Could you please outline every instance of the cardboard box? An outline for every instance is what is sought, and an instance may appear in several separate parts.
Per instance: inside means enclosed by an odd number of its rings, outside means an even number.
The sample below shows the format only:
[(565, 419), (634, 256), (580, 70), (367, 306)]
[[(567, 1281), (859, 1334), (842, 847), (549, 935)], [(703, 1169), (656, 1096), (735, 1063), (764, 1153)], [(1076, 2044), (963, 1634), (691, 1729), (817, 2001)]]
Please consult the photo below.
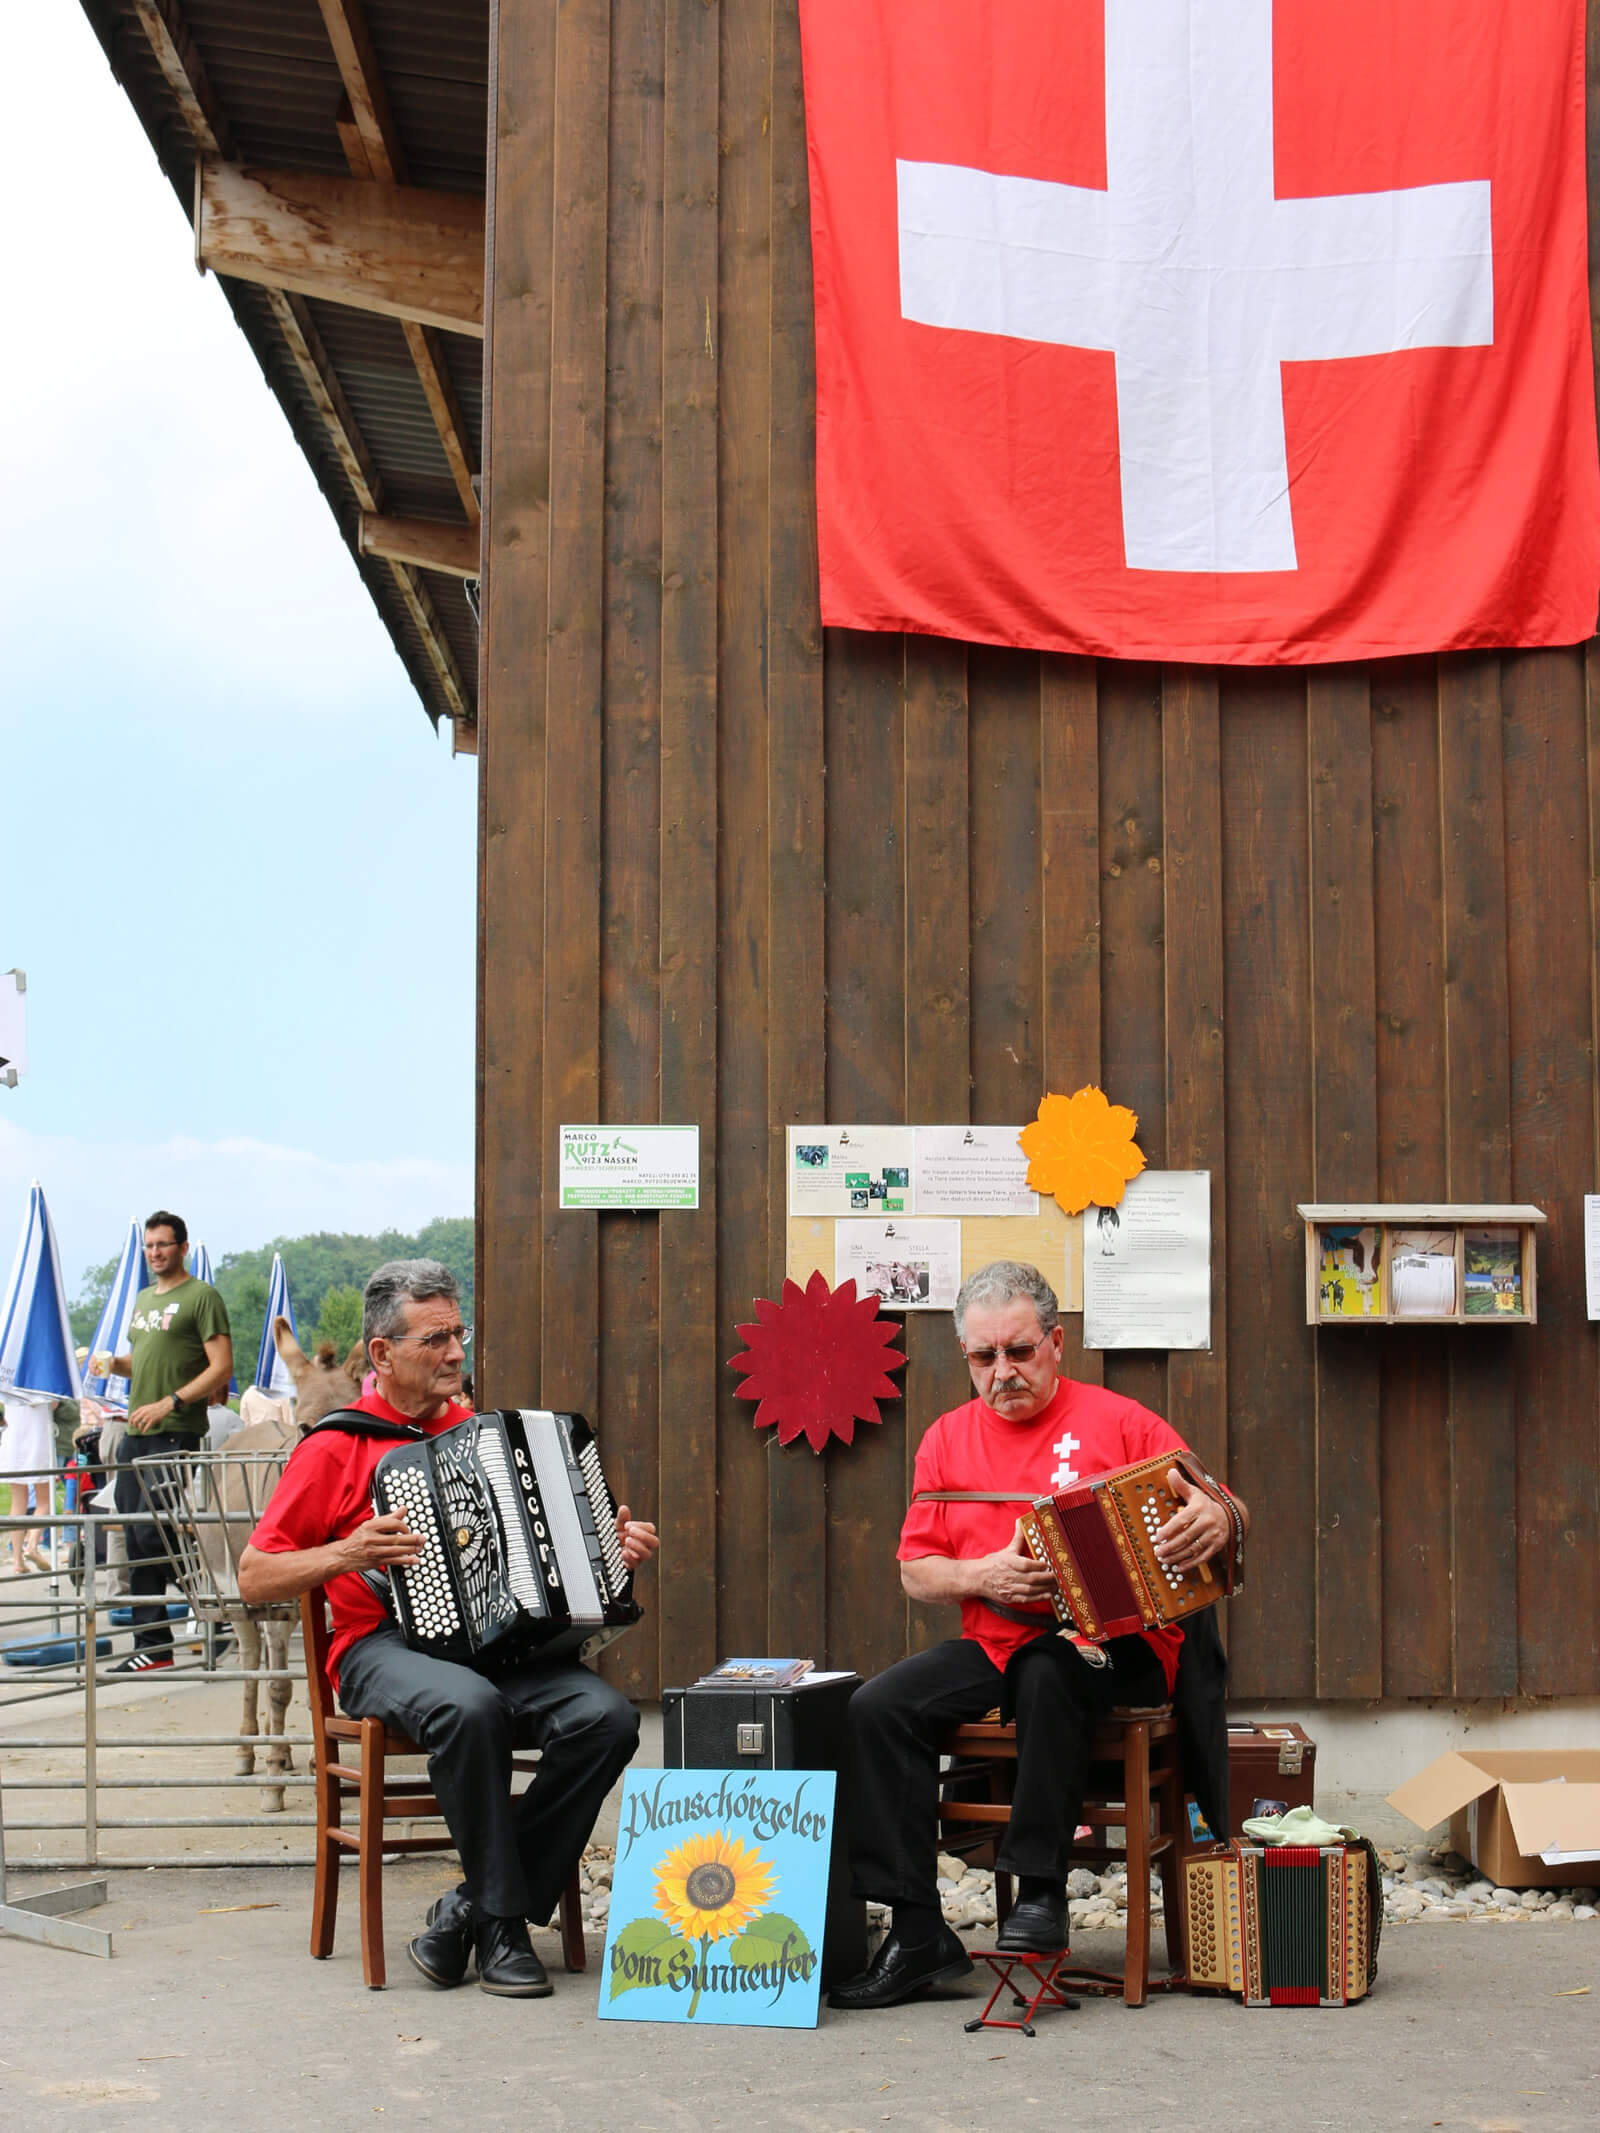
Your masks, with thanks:
[[(1449, 1818), (1450, 1845), (1499, 1887), (1600, 1886), (1600, 1748), (1539, 1751), (1483, 1751), (1447, 1753), (1389, 1795), (1388, 1803), (1424, 1831)], [(1594, 1855), (1550, 1863), (1540, 1855), (1553, 1850)]]

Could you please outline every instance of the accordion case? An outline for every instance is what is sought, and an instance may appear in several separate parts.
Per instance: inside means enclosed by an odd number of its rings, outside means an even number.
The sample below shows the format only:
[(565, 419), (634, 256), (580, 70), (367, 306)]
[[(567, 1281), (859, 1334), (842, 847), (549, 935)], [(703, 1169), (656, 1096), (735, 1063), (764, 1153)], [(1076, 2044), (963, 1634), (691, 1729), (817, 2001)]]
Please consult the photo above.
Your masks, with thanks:
[[(1188, 1453), (1171, 1453), (1138, 1463), (1035, 1502), (1022, 1518), (1023, 1533), (1034, 1556), (1053, 1572), (1055, 1613), (1087, 1639), (1098, 1641), (1180, 1621), (1235, 1591), (1242, 1579), (1242, 1523), (1236, 1506)], [(1229, 1514), (1233, 1541), (1220, 1557), (1181, 1571), (1162, 1563), (1153, 1550), (1156, 1533), (1183, 1505), (1166, 1478), (1176, 1465), (1201, 1492), (1220, 1503)]]
[(402, 1635), (411, 1648), (487, 1671), (524, 1663), (583, 1657), (623, 1633), (641, 1617), (615, 1528), (615, 1502), (605, 1478), (593, 1435), (582, 1416), (540, 1410), (482, 1413), (431, 1438), (398, 1446), (377, 1462), (372, 1496), (378, 1513), (399, 1511), (430, 1543), (414, 1564), (389, 1568), (393, 1610)]
[(1374, 1980), (1382, 1913), (1381, 1878), (1373, 1847), (1365, 1840), (1324, 1847), (1261, 1847), (1237, 1842), (1185, 1861), (1189, 1984), (1241, 1993), (1246, 2006), (1343, 2006), (1366, 1996)]

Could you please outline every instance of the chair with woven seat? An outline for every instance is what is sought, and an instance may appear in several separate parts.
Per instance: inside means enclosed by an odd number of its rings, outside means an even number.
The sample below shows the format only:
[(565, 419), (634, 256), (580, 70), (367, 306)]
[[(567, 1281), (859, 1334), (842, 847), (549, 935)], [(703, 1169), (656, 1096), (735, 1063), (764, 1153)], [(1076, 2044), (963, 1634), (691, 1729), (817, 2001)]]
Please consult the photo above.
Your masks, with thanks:
[[(392, 1821), (439, 1820), (443, 1815), (426, 1775), (390, 1774), (388, 1759), (423, 1756), (427, 1751), (373, 1719), (352, 1719), (337, 1714), (326, 1668), (329, 1642), (325, 1589), (319, 1586), (301, 1597), (301, 1614), (315, 1759), (315, 1875), (310, 1945), (311, 1956), (322, 1960), (332, 1954), (337, 1911), (341, 1853), (356, 1853), (362, 1958), (365, 1983), (375, 1991), (386, 1984), (382, 1910), (382, 1868), (386, 1855), (452, 1850), (450, 1835), (388, 1834)], [(568, 1972), (582, 1972), (587, 1964), (577, 1869), (561, 1895), (559, 1912), (564, 1964)], [(342, 1825), (342, 1806), (351, 1797), (359, 1808), (354, 1831)], [(536, 1770), (537, 1758), (519, 1756), (513, 1760), (514, 1773)], [(341, 1743), (358, 1747), (358, 1762), (340, 1760)]]
[[(1091, 1741), (1089, 1781), (1080, 1820), (1099, 1835), (1099, 1841), (1071, 1844), (1070, 1865), (1104, 1865), (1120, 1858), (1126, 1862), (1128, 1890), (1126, 1951), (1121, 1975), (1068, 1965), (1062, 1978), (1092, 1990), (1117, 1987), (1127, 2007), (1144, 2006), (1151, 1989), (1163, 1990), (1183, 1979), (1187, 1958), (1182, 1857), (1191, 1848), (1178, 1746), (1178, 1725), (1169, 1707), (1116, 1713), (1096, 1724)], [(1001, 1723), (997, 1710), (983, 1720), (952, 1726), (940, 1746), (952, 1760), (942, 1780), (939, 1826), (942, 1848), (969, 1857), (985, 1853), (991, 1862), (1009, 1817), (1017, 1754), (1015, 1725)], [(1160, 1875), (1170, 1976), (1151, 1982), (1151, 1867)], [(1011, 1903), (1011, 1876), (995, 1868), (997, 1923), (1003, 1924)], [(1120, 1828), (1123, 1842), (1112, 1843), (1107, 1832)]]

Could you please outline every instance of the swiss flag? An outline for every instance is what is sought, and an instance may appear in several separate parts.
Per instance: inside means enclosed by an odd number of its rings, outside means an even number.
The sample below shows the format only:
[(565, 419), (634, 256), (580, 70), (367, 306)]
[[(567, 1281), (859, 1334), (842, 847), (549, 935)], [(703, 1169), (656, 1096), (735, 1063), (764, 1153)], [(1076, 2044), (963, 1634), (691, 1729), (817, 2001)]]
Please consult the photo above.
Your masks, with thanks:
[(1600, 493), (1586, 264), (1582, 0), (1057, 0), (801, 0), (816, 289), (819, 542), (824, 622), (1120, 657), (1256, 663), (1340, 660), (1455, 648), (1574, 643), (1594, 631), (1600, 580)]

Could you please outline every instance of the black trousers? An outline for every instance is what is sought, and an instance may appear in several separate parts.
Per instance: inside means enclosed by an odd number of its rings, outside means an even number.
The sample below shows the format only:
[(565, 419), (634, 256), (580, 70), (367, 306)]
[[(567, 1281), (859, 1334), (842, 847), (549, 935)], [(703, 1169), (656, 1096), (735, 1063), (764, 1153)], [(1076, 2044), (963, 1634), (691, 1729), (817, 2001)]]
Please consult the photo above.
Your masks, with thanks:
[[(463, 1891), (486, 1913), (547, 1923), (580, 1856), (606, 1794), (637, 1748), (639, 1715), (625, 1697), (575, 1662), (530, 1668), (492, 1680), (467, 1667), (410, 1650), (393, 1627), (384, 1625), (352, 1645), (341, 1660), (339, 1702), (350, 1717), (376, 1717), (428, 1750), (430, 1778), (464, 1867)], [(538, 1772), (522, 1795), (510, 1795), (513, 1748), (539, 1748)]]
[(853, 1894), (876, 1902), (937, 1907), (938, 1740), (952, 1724), (981, 1718), (997, 1705), (1017, 1724), (1017, 1772), (1010, 1820), (998, 1853), (998, 1866), (1014, 1875), (1061, 1881), (1084, 1800), (1092, 1727), (1115, 1706), (1166, 1703), (1168, 1692), (1161, 1664), (1142, 1637), (1110, 1640), (1110, 1667), (1092, 1668), (1061, 1638), (1046, 1635), (1017, 1654), (1003, 1674), (974, 1640), (954, 1639), (906, 1659), (864, 1684), (850, 1703), (851, 1757), (847, 1799)]
[(143, 1435), (124, 1433), (118, 1446), (114, 1501), (117, 1511), (136, 1518), (124, 1531), (136, 1649), (170, 1650), (173, 1640), (163, 1600), (170, 1577), (175, 1583), (174, 1546), (168, 1527), (136, 1516), (149, 1508), (164, 1509), (175, 1491), (159, 1469), (147, 1470), (144, 1486), (132, 1469), (135, 1460), (170, 1458), (176, 1461), (203, 1448), (204, 1437), (193, 1433), (154, 1432)]

